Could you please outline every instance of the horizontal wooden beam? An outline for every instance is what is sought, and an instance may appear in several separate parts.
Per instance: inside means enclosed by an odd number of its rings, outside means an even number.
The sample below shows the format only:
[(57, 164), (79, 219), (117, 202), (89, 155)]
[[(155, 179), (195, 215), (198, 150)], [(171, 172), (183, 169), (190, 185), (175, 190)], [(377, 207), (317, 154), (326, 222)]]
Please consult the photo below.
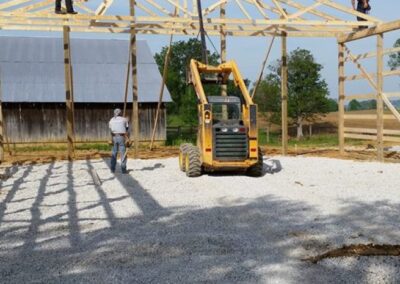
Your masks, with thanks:
[(385, 93), (386, 97), (400, 97), (400, 92), (385, 92), (384, 95)]
[[(368, 52), (370, 53), (366, 53), (355, 55), (354, 54), (355, 59), (359, 60), (360, 59), (364, 59), (369, 58), (376, 57), (377, 52)], [(383, 51), (383, 55), (386, 55), (398, 52), (400, 52), (400, 47), (397, 47), (393, 48), (386, 49)], [(351, 61), (351, 59), (347, 57), (345, 61)]]
[[(377, 119), (377, 115), (375, 114), (345, 114), (344, 117), (344, 119), (349, 120), (375, 120)], [(397, 120), (397, 119), (394, 115), (390, 114), (387, 114), (383, 115), (383, 118), (387, 120)]]
[(358, 134), (347, 133), (344, 133), (344, 137), (347, 138), (355, 139), (366, 140), (376, 141), (377, 140), (377, 136), (375, 135)]
[(400, 142), (400, 137), (384, 136), (383, 139), (383, 141), (388, 142)]
[[(68, 23), (78, 20), (99, 21), (110, 21), (121, 22), (121, 21), (141, 23), (149, 22), (158, 23), (181, 23), (190, 24), (198, 22), (197, 18), (167, 17), (141, 16), (136, 17), (126, 16), (102, 15), (69, 15), (41, 14), (29, 13), (23, 14), (17, 14), (10, 12), (0, 12), (0, 16), (3, 20), (19, 18), (22, 19), (38, 18), (43, 19), (51, 19), (65, 23), (65, 20), (68, 20)], [(344, 27), (359, 26), (359, 22), (357, 21), (329, 20), (331, 21), (309, 20), (273, 19), (252, 19), (230, 18), (225, 19), (217, 18), (207, 18), (203, 22), (210, 24), (239, 24), (256, 26), (259, 25), (271, 25), (306, 26), (315, 26), (315, 25)], [(362, 23), (368, 26), (375, 23), (366, 21)]]
[[(344, 130), (346, 132), (357, 133), (376, 134), (377, 134), (377, 129), (369, 128), (357, 128), (345, 127)], [(400, 130), (398, 130), (384, 129), (383, 132), (384, 134), (389, 135), (400, 135)]]
[(338, 42), (340, 43), (344, 43), (364, 38), (379, 34), (388, 32), (400, 29), (400, 20), (396, 20), (391, 22), (380, 24), (375, 27), (369, 28), (349, 34), (338, 37)]
[[(364, 79), (369, 79), (363, 74), (359, 74), (355, 75), (349, 75), (344, 77), (344, 80), (349, 81)], [(392, 70), (390, 71), (385, 71), (381, 74), (385, 77), (391, 76), (400, 75), (400, 70)], [(367, 74), (371, 77), (376, 77), (376, 74), (374, 73), (369, 73)]]
[[(376, 99), (376, 94), (374, 93), (368, 93), (366, 94), (362, 94), (346, 95), (344, 99), (347, 101), (350, 101), (354, 99), (359, 100)], [(384, 93), (388, 98), (393, 97), (400, 97), (400, 92), (387, 92), (389, 93)]]

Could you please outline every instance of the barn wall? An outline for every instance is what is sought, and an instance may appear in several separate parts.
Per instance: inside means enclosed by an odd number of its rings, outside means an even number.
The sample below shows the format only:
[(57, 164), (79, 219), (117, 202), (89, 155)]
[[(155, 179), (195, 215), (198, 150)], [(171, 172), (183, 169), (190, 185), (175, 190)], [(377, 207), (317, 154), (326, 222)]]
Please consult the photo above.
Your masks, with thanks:
[[(66, 117), (65, 104), (50, 104), (4, 103), (3, 106), (5, 123), (7, 128), (7, 132), (10, 142), (43, 142), (45, 141), (58, 142), (66, 140)], [(123, 105), (115, 104), (75, 104), (75, 125), (76, 141), (104, 141), (109, 140), (110, 136), (108, 127), (108, 123), (113, 114), (113, 110), (117, 107), (123, 108)], [(141, 141), (150, 141), (156, 112), (157, 104), (153, 103), (144, 103), (139, 105), (139, 114), (140, 120), (139, 125)], [(162, 107), (156, 133), (155, 140), (166, 140), (166, 117), (165, 108)], [(132, 105), (128, 103), (127, 110), (127, 115), (130, 119), (131, 113)]]

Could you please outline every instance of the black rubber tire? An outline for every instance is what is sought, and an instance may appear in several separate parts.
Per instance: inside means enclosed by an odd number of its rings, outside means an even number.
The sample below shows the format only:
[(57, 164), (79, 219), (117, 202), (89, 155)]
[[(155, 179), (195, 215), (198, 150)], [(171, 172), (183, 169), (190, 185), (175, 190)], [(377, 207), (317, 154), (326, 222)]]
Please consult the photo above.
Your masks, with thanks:
[(261, 177), (263, 174), (263, 154), (260, 148), (258, 148), (258, 159), (257, 163), (252, 166), (249, 169), (248, 167), (247, 173), (249, 176), (256, 177)]
[(185, 143), (180, 145), (179, 160), (179, 167), (182, 172), (185, 172), (186, 168), (185, 163), (187, 153), (189, 148), (193, 146), (193, 145), (189, 143)]
[(186, 157), (186, 169), (185, 169), (187, 177), (197, 177), (201, 175), (202, 173), (201, 161), (200, 157), (200, 153), (199, 149), (195, 146), (191, 146), (188, 150)]

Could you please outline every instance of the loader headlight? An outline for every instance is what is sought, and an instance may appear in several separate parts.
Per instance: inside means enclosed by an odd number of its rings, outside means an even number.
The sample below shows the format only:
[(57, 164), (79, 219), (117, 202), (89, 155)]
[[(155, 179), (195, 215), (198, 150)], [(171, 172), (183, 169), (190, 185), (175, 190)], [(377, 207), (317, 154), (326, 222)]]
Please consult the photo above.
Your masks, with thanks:
[(210, 123), (211, 121), (211, 112), (209, 111), (205, 111), (204, 115), (205, 123)]
[(239, 128), (233, 128), (232, 131), (236, 133), (239, 132)]
[(223, 128), (222, 127), (221, 132), (225, 132), (223, 133), (228, 132), (228, 128)]

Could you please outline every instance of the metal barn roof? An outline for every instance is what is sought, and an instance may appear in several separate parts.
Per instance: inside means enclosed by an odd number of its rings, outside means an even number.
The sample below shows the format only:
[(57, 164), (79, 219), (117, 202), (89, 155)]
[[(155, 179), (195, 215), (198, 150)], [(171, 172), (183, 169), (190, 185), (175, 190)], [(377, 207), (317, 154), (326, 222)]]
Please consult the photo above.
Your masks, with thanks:
[[(65, 102), (63, 38), (27, 37), (0, 37), (0, 74), (3, 102)], [(88, 103), (119, 103), (124, 101), (124, 97), (129, 47), (129, 40), (81, 39), (71, 39), (71, 52), (73, 67), (74, 92), (75, 102)], [(139, 102), (157, 102), (162, 79), (156, 63), (146, 41), (137, 41), (138, 79)], [(166, 88), (164, 94), (164, 102), (171, 102), (171, 96)], [(130, 86), (128, 102), (132, 102), (132, 90)]]

